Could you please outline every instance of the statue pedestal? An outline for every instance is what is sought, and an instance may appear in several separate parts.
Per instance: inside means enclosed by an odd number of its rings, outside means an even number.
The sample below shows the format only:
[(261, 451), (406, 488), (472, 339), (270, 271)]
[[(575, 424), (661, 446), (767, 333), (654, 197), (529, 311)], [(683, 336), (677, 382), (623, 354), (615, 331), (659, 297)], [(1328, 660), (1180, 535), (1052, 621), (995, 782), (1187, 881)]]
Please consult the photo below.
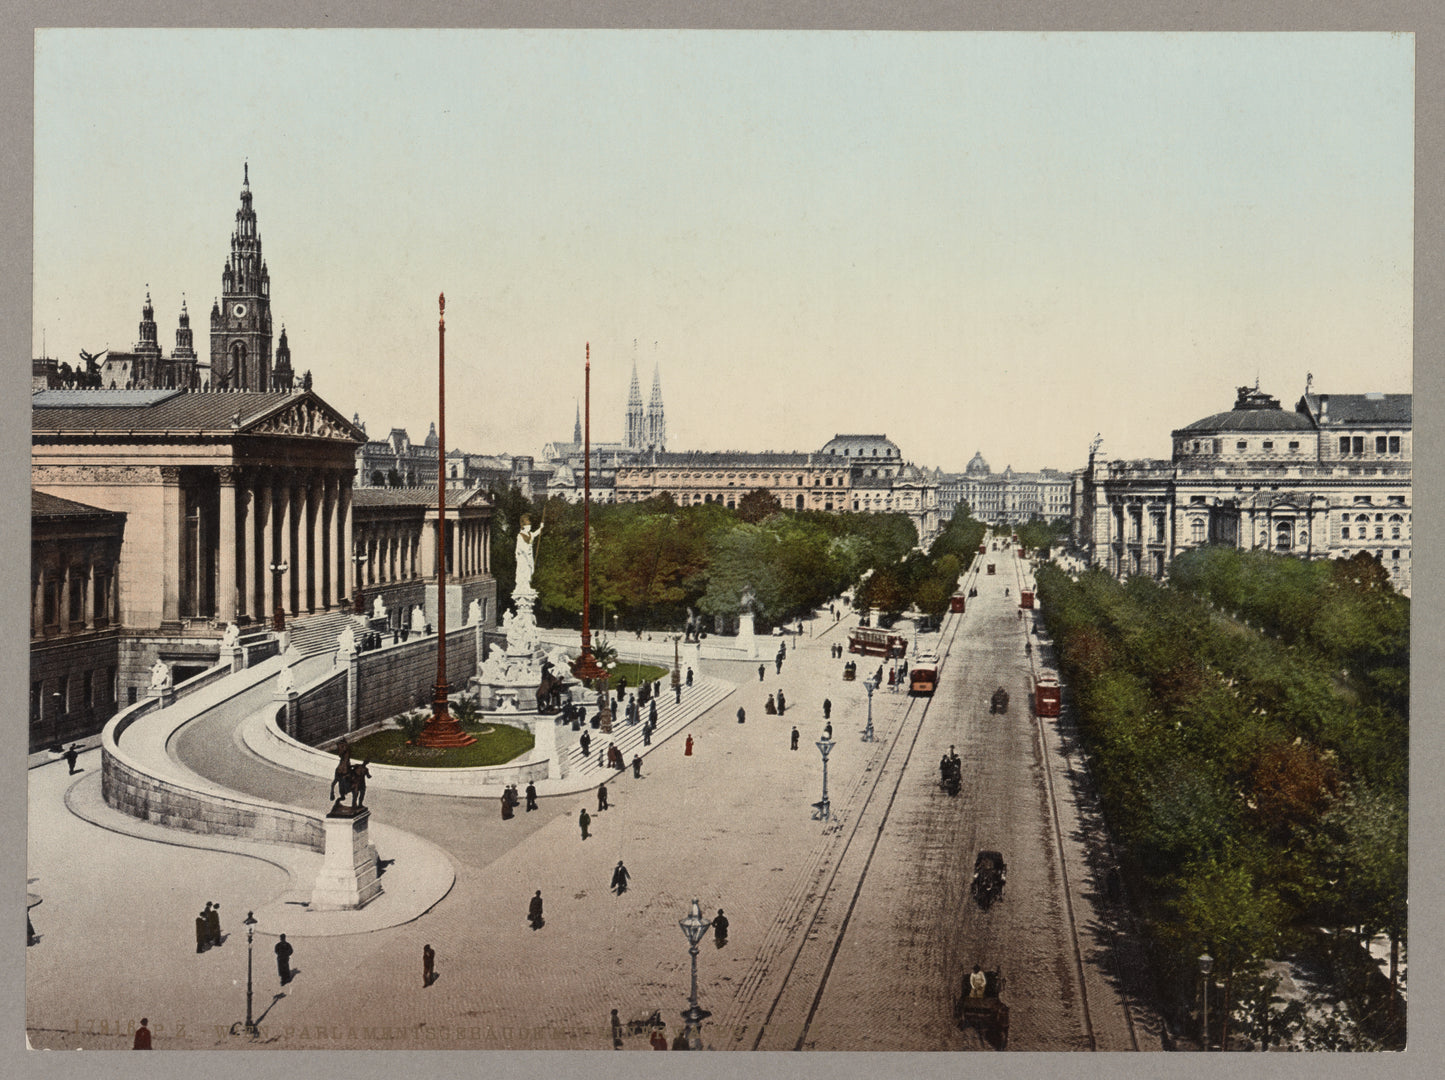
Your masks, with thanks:
[(382, 893), (382, 887), (377, 878), (377, 859), (375, 849), (370, 845), (368, 829), (369, 810), (363, 807), (353, 817), (349, 808), (338, 804), (324, 820), (326, 842), (323, 866), (317, 877), (310, 903), (310, 909), (326, 911), (359, 909)]
[(758, 654), (754, 628), (754, 615), (750, 612), (739, 613), (739, 626), (737, 638), (738, 648), (742, 650), (747, 657), (756, 658)]

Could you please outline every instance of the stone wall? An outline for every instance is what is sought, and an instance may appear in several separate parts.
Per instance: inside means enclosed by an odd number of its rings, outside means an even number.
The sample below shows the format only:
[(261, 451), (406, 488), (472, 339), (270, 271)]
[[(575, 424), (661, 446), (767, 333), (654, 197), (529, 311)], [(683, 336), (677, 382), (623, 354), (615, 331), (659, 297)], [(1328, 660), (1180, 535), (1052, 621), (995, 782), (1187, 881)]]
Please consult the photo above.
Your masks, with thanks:
[[(357, 666), (358, 684), (357, 688), (358, 726), (430, 704), (437, 670), (436, 637), (430, 636), (386, 648), (359, 654)], [(462, 627), (447, 634), (447, 679), (454, 690), (462, 690), (476, 671), (476, 650), (477, 632), (475, 627)]]
[(102, 754), (102, 788), (106, 803), (138, 819), (199, 834), (233, 836), (256, 841), (289, 844), (324, 853), (325, 837), (321, 818), (266, 805), (243, 802), (214, 791), (192, 790), (172, 781), (148, 775), (116, 754)]
[(297, 695), (296, 704), (296, 738), (307, 745), (316, 746), (346, 734), (348, 730), (348, 670), (343, 667)]
[[(107, 630), (50, 641), (32, 640), (30, 652), (30, 677), (32, 684), (39, 683), (39, 702), (33, 701), (29, 737), (29, 750), (33, 752), (53, 743), (63, 743), (97, 734), (118, 709), (115, 692), (119, 655), (117, 630)], [(87, 674), (90, 679), (90, 696), (85, 693)], [(34, 716), (38, 705), (39, 717)]]

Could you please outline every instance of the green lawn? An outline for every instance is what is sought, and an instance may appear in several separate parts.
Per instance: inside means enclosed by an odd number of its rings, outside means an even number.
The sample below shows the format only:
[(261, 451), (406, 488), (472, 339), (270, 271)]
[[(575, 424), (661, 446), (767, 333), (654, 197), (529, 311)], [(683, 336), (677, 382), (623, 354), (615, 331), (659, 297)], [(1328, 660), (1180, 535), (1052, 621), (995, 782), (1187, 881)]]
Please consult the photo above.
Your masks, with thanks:
[(350, 744), (350, 753), (353, 761), (412, 767), (459, 768), (495, 765), (510, 761), (532, 748), (535, 740), (528, 730), (498, 724), (488, 724), (470, 732), (476, 735), (476, 742), (466, 747), (451, 749), (428, 748), (406, 744), (404, 731), (393, 729), (375, 733)]
[(664, 680), (670, 685), (670, 669), (654, 665), (620, 662), (611, 672), (611, 684), (614, 689), (620, 677), (626, 677), (628, 687), (635, 687), (645, 682)]

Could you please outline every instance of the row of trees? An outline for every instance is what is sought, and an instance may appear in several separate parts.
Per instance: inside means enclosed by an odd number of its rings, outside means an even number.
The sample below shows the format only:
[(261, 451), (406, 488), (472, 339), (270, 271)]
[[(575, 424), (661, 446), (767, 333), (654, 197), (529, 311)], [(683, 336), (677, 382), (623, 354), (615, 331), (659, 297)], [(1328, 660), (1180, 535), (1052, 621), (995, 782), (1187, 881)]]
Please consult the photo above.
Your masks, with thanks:
[(858, 607), (865, 609), (877, 608), (887, 620), (895, 617), (916, 606), (925, 616), (937, 618), (946, 612), (960, 575), (970, 564), (988, 528), (973, 518), (966, 503), (960, 502), (953, 516), (926, 552), (914, 548), (899, 562), (880, 568), (860, 585), (857, 596)]
[[(806, 615), (852, 585), (867, 572), (897, 564), (917, 543), (917, 531), (905, 514), (843, 514), (783, 510), (767, 491), (746, 494), (735, 510), (718, 503), (681, 507), (667, 494), (641, 503), (594, 506), (591, 511), (591, 624), (600, 628), (603, 619), (625, 630), (680, 626), (688, 608), (727, 620), (736, 616), (744, 591), (753, 593), (753, 609), (762, 625), (778, 625)], [(492, 566), (502, 608), (508, 607), (515, 584), (514, 541), (522, 514), (543, 527), (533, 582), (539, 594), (536, 609), (539, 620), (551, 625), (579, 625), (582, 602), (583, 507), (560, 499), (533, 503), (515, 490), (497, 493)]]
[[(1253, 1018), (1251, 1031), (1267, 1033), (1280, 1014), (1270, 1009), (1262, 962), (1314, 940), (1317, 927), (1357, 955), (1360, 941), (1385, 932), (1396, 944), (1405, 936), (1408, 719), (1399, 696), (1376, 692), (1408, 676), (1408, 643), (1391, 637), (1408, 631), (1408, 601), (1351, 585), (1357, 569), (1344, 564), (1303, 564), (1309, 572), (1273, 564), (1292, 560), (1265, 554), (1205, 551), (1176, 560), (1169, 587), (1141, 577), (1124, 584), (1093, 570), (1074, 579), (1050, 564), (1036, 575), (1044, 614), (1076, 702), (1080, 731), (1133, 894), (1140, 904), (1166, 1000), (1183, 1013), (1194, 1002), (1199, 954), (1211, 952), (1226, 992), (1220, 1005), (1225, 1038), (1231, 1012)], [(1325, 608), (1394, 642), (1374, 651), (1361, 649), (1367, 631), (1331, 646), (1332, 635), (1302, 613)], [(1280, 637), (1262, 634), (1202, 599), (1247, 596), (1256, 620), (1279, 620)], [(1341, 676), (1341, 647), (1363, 668)], [(1285, 633), (1286, 610), (1302, 615)]]

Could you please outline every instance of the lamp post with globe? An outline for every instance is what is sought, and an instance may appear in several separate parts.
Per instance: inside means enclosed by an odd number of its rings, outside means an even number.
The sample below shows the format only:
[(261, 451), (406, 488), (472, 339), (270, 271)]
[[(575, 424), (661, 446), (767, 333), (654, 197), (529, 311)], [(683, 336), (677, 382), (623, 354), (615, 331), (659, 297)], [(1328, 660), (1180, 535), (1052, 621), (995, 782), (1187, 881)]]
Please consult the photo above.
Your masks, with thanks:
[(697, 960), (700, 942), (712, 922), (702, 917), (698, 900), (694, 897), (687, 917), (679, 921), (679, 925), (687, 937), (691, 962), (691, 986), (688, 1009), (680, 1015), (684, 1018), (689, 1050), (701, 1050), (700, 1027), (701, 1021), (711, 1015), (709, 1011), (701, 1009), (698, 1002), (697, 977)]
[(1202, 994), (1202, 1049), (1207, 1052), (1209, 1048), (1208, 1019), (1209, 993), (1208, 995), (1210, 976), (1213, 964), (1213, 958), (1206, 952), (1198, 958), (1199, 968), (1203, 977)]

